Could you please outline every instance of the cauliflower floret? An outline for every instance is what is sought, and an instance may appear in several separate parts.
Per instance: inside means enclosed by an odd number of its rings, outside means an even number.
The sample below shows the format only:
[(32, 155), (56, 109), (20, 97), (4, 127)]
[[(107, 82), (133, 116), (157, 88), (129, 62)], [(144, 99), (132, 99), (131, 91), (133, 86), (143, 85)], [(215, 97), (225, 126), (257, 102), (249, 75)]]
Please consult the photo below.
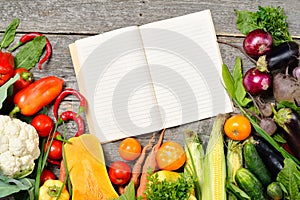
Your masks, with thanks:
[(0, 115), (0, 172), (9, 177), (15, 178), (27, 175), (31, 173), (34, 167), (34, 160), (38, 158), (40, 154), (39, 145), (39, 137), (34, 127), (18, 119), (7, 116)]

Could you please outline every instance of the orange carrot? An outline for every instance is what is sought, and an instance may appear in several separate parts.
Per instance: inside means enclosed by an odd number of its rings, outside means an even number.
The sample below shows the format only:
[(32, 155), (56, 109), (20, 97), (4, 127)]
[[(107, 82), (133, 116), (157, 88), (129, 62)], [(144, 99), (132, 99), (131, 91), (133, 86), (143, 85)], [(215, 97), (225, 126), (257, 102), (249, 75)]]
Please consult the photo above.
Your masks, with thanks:
[(64, 182), (66, 178), (66, 171), (64, 163), (64, 160), (61, 161), (60, 169), (60, 173), (59, 180), (62, 180), (60, 181)]
[(129, 181), (134, 181), (135, 188), (136, 187), (137, 187), (139, 183), (139, 177), (141, 173), (142, 167), (142, 165), (145, 159), (147, 150), (151, 147), (153, 142), (155, 138), (155, 132), (149, 141), (148, 144), (144, 146), (140, 156), (134, 165), (132, 169), (132, 173), (131, 180)]
[(147, 198), (144, 196), (144, 192), (146, 188), (146, 185), (148, 181), (147, 176), (149, 175), (148, 170), (155, 170), (157, 166), (156, 162), (156, 158), (155, 158), (159, 148), (161, 146), (163, 139), (165, 131), (165, 129), (163, 129), (163, 130), (158, 141), (152, 149), (152, 150), (146, 159), (144, 164), (142, 174), (140, 180), (140, 184), (137, 190), (137, 197), (142, 196), (144, 200)]

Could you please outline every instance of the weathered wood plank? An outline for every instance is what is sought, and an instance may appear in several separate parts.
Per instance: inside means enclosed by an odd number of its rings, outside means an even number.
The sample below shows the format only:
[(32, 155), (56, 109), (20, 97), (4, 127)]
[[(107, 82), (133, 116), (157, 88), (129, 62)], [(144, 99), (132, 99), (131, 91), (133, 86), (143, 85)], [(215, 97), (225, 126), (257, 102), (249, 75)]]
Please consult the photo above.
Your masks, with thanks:
[(300, 15), (300, 1), (296, 0), (290, 0), (280, 1), (276, 0), (260, 1), (243, 1), (243, 3), (237, 0), (208, 0), (204, 1), (188, 0), (174, 0), (170, 1), (160, 0), (136, 0), (128, 1), (116, 0), (112, 1), (108, 0), (96, 0), (92, 1), (84, 0), (78, 0), (70, 1), (66, 0), (60, 1), (56, 0), (44, 1), (24, 1), (12, 0), (1, 5), (1, 12), (2, 22), (0, 25), (0, 30), (3, 30), (12, 18), (17, 17), (21, 19), (21, 23), (18, 30), (22, 32), (34, 31), (38, 31), (46, 33), (77, 34), (96, 34), (127, 26), (135, 25), (139, 25), (155, 21), (183, 15), (205, 9), (211, 9), (217, 33), (223, 35), (239, 34), (235, 27), (236, 16), (233, 9), (256, 11), (259, 5), (266, 6), (266, 5), (281, 6), (285, 9), (288, 19), (291, 34), (300, 36), (300, 21), (298, 20)]

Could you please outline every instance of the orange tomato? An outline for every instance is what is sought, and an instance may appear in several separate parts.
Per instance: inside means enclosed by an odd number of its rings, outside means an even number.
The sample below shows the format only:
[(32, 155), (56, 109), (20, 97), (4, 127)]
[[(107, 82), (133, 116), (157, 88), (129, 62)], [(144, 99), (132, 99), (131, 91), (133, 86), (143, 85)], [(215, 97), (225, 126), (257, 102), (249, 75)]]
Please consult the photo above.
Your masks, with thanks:
[(156, 155), (156, 159), (158, 167), (163, 170), (170, 170), (170, 171), (179, 169), (185, 163), (186, 159), (186, 157), (185, 152), (183, 148), (179, 143), (172, 141), (166, 141), (168, 142), (164, 142), (159, 149)]
[(228, 137), (233, 140), (243, 140), (247, 138), (251, 133), (251, 126), (250, 122), (245, 116), (239, 115), (235, 115), (227, 119), (224, 125), (224, 131), (227, 136)]
[(141, 145), (137, 139), (133, 138), (126, 138), (120, 143), (119, 148), (119, 155), (125, 160), (131, 161), (134, 160), (140, 156), (142, 148)]

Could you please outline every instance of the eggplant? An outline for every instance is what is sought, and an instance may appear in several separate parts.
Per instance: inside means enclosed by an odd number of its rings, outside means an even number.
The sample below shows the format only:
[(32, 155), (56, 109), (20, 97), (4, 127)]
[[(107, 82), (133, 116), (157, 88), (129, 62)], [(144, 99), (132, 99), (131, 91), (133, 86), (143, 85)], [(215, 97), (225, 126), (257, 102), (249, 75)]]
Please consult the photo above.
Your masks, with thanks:
[(260, 71), (274, 71), (278, 70), (282, 71), (286, 69), (286, 67), (292, 68), (292, 69), (298, 66), (299, 52), (299, 46), (296, 42), (292, 41), (288, 41), (290, 42), (285, 42), (280, 44), (280, 45), (274, 47), (264, 55), (259, 57), (257, 61), (257, 65)]
[(296, 158), (300, 160), (300, 117), (298, 113), (294, 110), (290, 108), (281, 108), (279, 111), (274, 113), (274, 119), (277, 124), (285, 130), (286, 134), (285, 133), (285, 138), (290, 147), (292, 152), (294, 153)]
[(263, 163), (265, 164), (267, 168), (270, 172), (273, 178), (276, 178), (278, 173), (283, 169), (284, 165), (284, 157), (282, 156), (280, 152), (279, 152), (266, 141), (266, 140), (259, 136), (254, 135), (253, 138), (253, 143), (259, 155), (262, 159)]

